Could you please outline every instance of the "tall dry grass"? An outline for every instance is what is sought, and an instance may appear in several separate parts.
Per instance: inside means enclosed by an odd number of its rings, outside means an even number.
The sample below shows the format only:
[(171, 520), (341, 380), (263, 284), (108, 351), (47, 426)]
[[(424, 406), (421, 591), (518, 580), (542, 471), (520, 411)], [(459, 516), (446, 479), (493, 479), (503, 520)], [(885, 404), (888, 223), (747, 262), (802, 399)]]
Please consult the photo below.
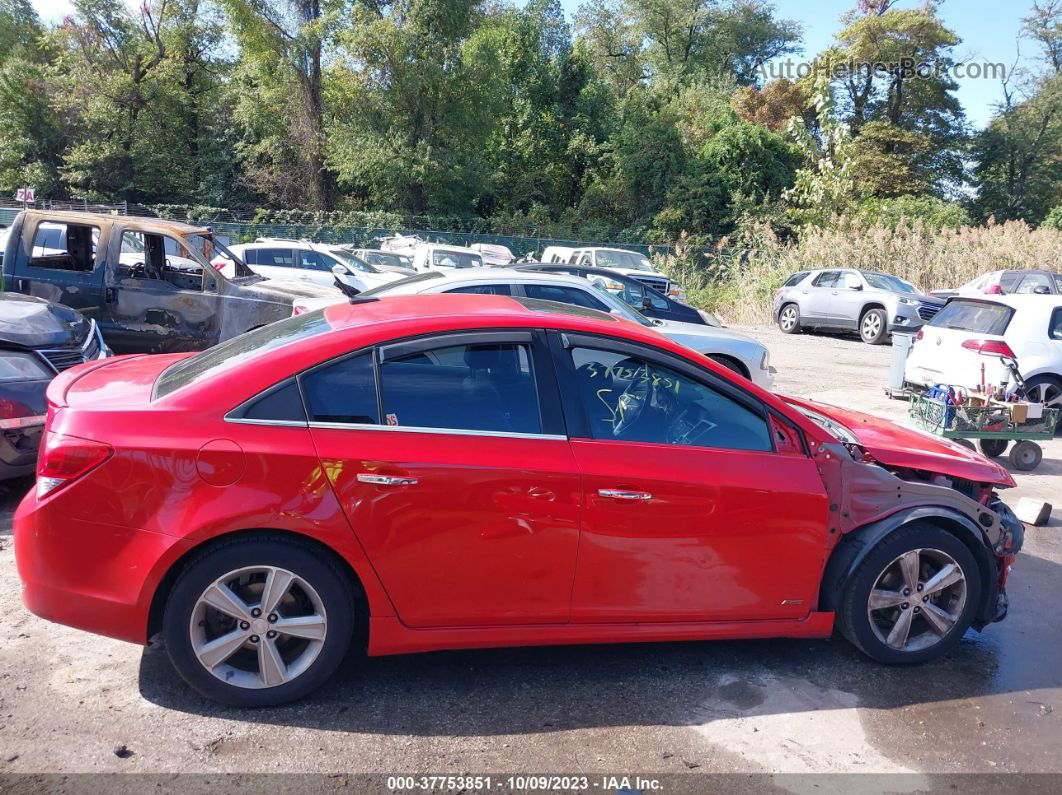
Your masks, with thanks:
[(707, 257), (693, 256), (680, 248), (660, 265), (684, 285), (693, 305), (710, 309), (732, 323), (770, 323), (772, 294), (792, 272), (827, 267), (849, 267), (890, 272), (926, 290), (959, 286), (989, 271), (1011, 268), (1042, 268), (1062, 272), (1062, 230), (1034, 229), (1019, 221), (984, 226), (936, 229), (917, 222), (900, 224), (895, 229), (883, 225), (867, 227), (840, 220), (828, 228), (805, 228), (797, 242), (781, 242), (765, 225), (747, 228), (740, 241), (722, 241)]

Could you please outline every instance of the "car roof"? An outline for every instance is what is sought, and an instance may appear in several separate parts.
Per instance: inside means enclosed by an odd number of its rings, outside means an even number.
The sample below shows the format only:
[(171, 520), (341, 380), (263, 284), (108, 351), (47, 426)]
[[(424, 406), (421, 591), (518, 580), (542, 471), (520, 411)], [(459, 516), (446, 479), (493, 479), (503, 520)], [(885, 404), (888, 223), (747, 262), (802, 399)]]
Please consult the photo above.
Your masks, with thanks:
[(77, 211), (34, 210), (24, 210), (26, 224), (33, 221), (57, 223), (74, 223), (104, 227), (116, 225), (130, 226), (149, 234), (175, 234), (179, 236), (188, 236), (213, 233), (208, 227), (196, 226), (154, 217), (102, 214)]
[(609, 247), (583, 247), (575, 249), (577, 251), (605, 251), (626, 253), (635, 254), (645, 257), (646, 255), (640, 251), (628, 249)]
[(425, 243), (424, 245), (433, 249), (463, 253), (468, 253), (478, 255), (482, 253), (470, 248), (448, 244), (434, 243)]
[(961, 302), (997, 303), (1027, 312), (1034, 310), (1050, 311), (1057, 307), (1062, 306), (1062, 295), (1044, 294), (1007, 294), (1009, 295), (957, 296), (950, 299), (948, 303)]
[[(421, 273), (439, 273), (437, 277), (425, 278), (402, 285), (395, 284), (400, 288), (411, 287), (416, 289), (404, 294), (420, 293), (421, 289), (458, 282), (494, 282), (503, 283), (545, 281), (551, 283), (566, 283), (584, 290), (592, 289), (584, 279), (567, 275), (538, 271), (524, 271), (511, 268), (469, 268), (453, 272), (435, 271), (425, 271)], [(395, 296), (401, 293), (390, 293)]]

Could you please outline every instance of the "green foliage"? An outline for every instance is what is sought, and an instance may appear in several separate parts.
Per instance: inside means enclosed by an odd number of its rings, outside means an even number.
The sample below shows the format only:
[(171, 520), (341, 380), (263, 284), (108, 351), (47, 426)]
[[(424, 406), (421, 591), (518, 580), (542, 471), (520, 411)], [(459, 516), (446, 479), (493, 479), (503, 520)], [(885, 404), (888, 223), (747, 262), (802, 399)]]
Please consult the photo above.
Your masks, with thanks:
[(1050, 229), (1062, 230), (1062, 205), (1058, 205), (1049, 212), (1042, 223), (1042, 227)]

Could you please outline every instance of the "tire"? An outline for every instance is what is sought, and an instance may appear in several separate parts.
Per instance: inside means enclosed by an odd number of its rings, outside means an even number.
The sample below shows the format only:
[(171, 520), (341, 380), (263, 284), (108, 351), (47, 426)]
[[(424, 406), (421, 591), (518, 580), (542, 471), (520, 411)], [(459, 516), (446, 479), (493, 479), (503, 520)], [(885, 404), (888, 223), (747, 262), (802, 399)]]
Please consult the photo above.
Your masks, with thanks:
[(877, 308), (867, 310), (860, 318), (859, 329), (861, 339), (867, 344), (876, 345), (884, 343), (888, 337), (887, 317), (885, 311)]
[[(970, 626), (981, 599), (982, 587), (980, 570), (971, 550), (956, 536), (932, 524), (913, 522), (894, 531), (879, 542), (859, 566), (843, 592), (838, 615), (840, 632), (866, 655), (884, 664), (916, 664), (936, 658), (952, 649)], [(962, 575), (962, 579), (920, 599), (918, 588), (933, 583), (933, 575), (952, 565)], [(921, 569), (916, 577), (903, 575), (902, 557), (909, 561), (914, 553)], [(899, 644), (905, 620), (909, 635)], [(871, 593), (876, 590), (876, 607), (871, 608)], [(898, 635), (892, 634), (899, 624)]]
[(801, 322), (799, 308), (794, 302), (783, 306), (779, 313), (778, 320), (779, 329), (786, 334), (796, 334), (801, 332)]
[(1014, 468), (1020, 471), (1030, 471), (1036, 469), (1041, 462), (1043, 457), (1042, 448), (1033, 441), (1023, 440), (1016, 443), (1012, 448), (1009, 454), (1009, 458), (1010, 462)]
[(993, 458), (1000, 456), (1006, 449), (1008, 445), (1008, 441), (1004, 439), (979, 439), (978, 446), (982, 454), (988, 457)]
[[(236, 708), (273, 706), (302, 698), (323, 684), (339, 666), (350, 646), (355, 616), (352, 583), (338, 565), (307, 545), (264, 534), (240, 539), (212, 548), (193, 560), (177, 579), (167, 601), (163, 621), (163, 635), (170, 662), (185, 681), (200, 694)], [(266, 591), (276, 584), (278, 605), (272, 614), (246, 615), (265, 607)], [(228, 597), (234, 593), (242, 603), (237, 609)], [(211, 669), (199, 656), (218, 661)], [(225, 602), (226, 612), (212, 606)], [(246, 627), (235, 616), (244, 614)], [(217, 643), (230, 635), (231, 643)], [(228, 593), (216, 587), (223, 583)]]
[[(1026, 380), (1026, 395), (1029, 402), (1040, 402), (1049, 407), (1062, 408), (1062, 380), (1052, 375), (1038, 375)], [(1062, 421), (1056, 429), (1056, 435), (1062, 432)]]

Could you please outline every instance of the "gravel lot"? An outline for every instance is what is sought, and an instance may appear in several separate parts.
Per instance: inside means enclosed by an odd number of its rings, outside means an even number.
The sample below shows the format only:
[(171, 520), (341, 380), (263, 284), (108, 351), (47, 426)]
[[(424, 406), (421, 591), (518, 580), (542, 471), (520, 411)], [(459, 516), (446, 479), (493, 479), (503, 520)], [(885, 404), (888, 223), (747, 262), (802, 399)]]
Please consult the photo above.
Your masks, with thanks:
[[(1011, 581), (1011, 617), (980, 635), (972, 633), (949, 659), (913, 669), (885, 668), (871, 663), (842, 641), (762, 641), (497, 650), (352, 660), (335, 681), (303, 704), (249, 713), (216, 707), (175, 681), (161, 648), (145, 649), (44, 622), (28, 614), (21, 603), (10, 538), (10, 516), (28, 483), (0, 485), (0, 773), (148, 772), (509, 773), (518, 772), (660, 774), (747, 773), (866, 772), (927, 774), (961, 772), (1062, 772), (1062, 625), (1057, 616), (1062, 587), (1062, 531), (1057, 520), (1030, 531)], [(891, 417), (902, 417), (907, 404), (886, 399), (881, 388), (890, 355), (889, 347), (869, 347), (852, 338), (813, 336), (784, 337), (772, 328), (741, 328), (770, 345), (779, 391), (809, 396)], [(1062, 505), (1062, 440), (1045, 445), (1045, 460), (1035, 474), (1016, 476), (1019, 484), (1007, 497), (1034, 496)]]

